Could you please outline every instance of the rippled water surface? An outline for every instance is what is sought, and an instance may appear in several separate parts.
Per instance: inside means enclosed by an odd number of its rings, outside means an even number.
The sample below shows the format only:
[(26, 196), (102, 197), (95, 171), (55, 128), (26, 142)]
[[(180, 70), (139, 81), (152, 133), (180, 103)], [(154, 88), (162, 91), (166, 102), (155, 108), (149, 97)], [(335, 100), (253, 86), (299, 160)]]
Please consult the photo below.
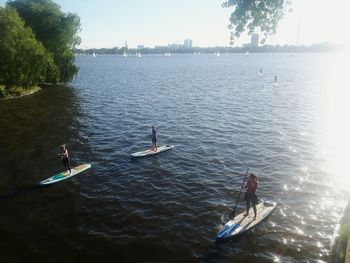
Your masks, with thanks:
[[(347, 200), (347, 181), (337, 173), (337, 156), (340, 137), (332, 132), (337, 106), (333, 99), (337, 89), (343, 85), (341, 73), (332, 71), (337, 55), (331, 54), (229, 54), (218, 57), (211, 55), (176, 55), (169, 57), (154, 55), (124, 58), (115, 56), (77, 56), (80, 71), (78, 78), (68, 87), (47, 89), (28, 97), (12, 100), (0, 101), (0, 239), (1, 262), (91, 262), (325, 262), (328, 256), (330, 241), (337, 220)], [(259, 176), (258, 197), (278, 201), (278, 207), (268, 219), (253, 231), (237, 239), (218, 244), (214, 242), (217, 231), (225, 223), (238, 195), (238, 190), (247, 166)], [(74, 164), (91, 163), (93, 168), (62, 183), (45, 188), (35, 187), (37, 182), (62, 170), (62, 164), (57, 156), (58, 146), (66, 142)], [(130, 154), (151, 146), (151, 124), (158, 125), (159, 144), (175, 144), (175, 149), (159, 156), (136, 160), (130, 160)], [(278, 86), (273, 85), (274, 75), (278, 76)], [(239, 205), (239, 211), (245, 210), (243, 200)], [(257, 74), (261, 67), (265, 73), (262, 77)], [(339, 82), (334, 82), (334, 73)]]

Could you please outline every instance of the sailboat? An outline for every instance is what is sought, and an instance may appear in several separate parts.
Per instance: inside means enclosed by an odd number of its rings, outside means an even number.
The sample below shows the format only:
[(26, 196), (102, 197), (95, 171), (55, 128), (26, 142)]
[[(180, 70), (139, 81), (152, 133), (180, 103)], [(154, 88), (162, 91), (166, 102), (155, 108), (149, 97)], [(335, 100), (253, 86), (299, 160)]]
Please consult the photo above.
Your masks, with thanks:
[(96, 55), (94, 51), (92, 55), (94, 57), (96, 57)]
[(218, 51), (216, 54), (217, 57), (220, 57), (220, 53)]
[(125, 57), (127, 57), (127, 53), (125, 51), (123, 54), (123, 57), (127, 58)]
[(141, 53), (140, 52), (137, 54), (138, 58), (141, 58)]

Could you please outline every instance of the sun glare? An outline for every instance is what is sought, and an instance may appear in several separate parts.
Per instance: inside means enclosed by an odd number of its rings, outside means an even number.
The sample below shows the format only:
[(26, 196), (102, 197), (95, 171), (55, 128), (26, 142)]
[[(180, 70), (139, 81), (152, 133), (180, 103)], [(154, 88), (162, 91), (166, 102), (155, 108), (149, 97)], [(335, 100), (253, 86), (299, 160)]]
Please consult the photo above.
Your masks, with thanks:
[(348, 177), (348, 166), (350, 162), (349, 154), (350, 144), (350, 127), (349, 122), (350, 104), (349, 77), (350, 79), (349, 69), (350, 53), (340, 53), (335, 55), (330, 62), (330, 69), (328, 81), (325, 82), (327, 93), (327, 99), (326, 103), (327, 107), (325, 110), (326, 113), (324, 127), (324, 136), (329, 162), (329, 175), (336, 180), (335, 184), (341, 186), (346, 189), (350, 190), (350, 181)]

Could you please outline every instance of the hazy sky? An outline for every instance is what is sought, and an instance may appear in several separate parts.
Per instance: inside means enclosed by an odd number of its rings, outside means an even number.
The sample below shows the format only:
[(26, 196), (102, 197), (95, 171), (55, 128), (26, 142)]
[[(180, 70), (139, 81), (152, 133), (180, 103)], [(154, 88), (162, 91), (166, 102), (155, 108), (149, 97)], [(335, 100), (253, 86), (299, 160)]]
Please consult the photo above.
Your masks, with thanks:
[[(182, 43), (185, 38), (193, 39), (193, 46), (229, 46), (229, 31), (227, 27), (232, 9), (221, 8), (222, 0), (101, 0), (55, 0), (64, 11), (76, 13), (81, 17), (82, 30), (80, 34), (82, 38), (81, 48), (123, 46), (126, 40), (130, 48), (140, 44), (151, 47), (155, 45), (166, 45), (172, 43)], [(350, 43), (348, 34), (350, 22), (347, 12), (350, 7), (350, 0), (335, 0), (331, 1), (321, 0), (292, 0), (294, 13), (287, 13), (285, 18), (281, 21), (278, 32), (275, 36), (269, 38), (267, 43), (276, 44), (296, 44), (298, 23), (300, 26), (299, 44), (308, 44), (321, 42)], [(248, 36), (243, 36), (240, 40), (235, 42), (236, 46), (248, 41)], [(0, 4), (4, 5), (6, 1), (0, 0)]]

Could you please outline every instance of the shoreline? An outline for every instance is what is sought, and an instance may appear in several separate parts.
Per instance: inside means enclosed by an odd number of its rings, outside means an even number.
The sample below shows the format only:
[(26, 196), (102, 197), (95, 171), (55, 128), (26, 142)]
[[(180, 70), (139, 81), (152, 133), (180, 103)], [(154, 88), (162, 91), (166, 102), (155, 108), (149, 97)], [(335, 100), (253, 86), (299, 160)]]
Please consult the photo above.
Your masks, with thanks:
[(5, 93), (3, 97), (0, 97), (0, 101), (2, 100), (6, 100), (20, 98), (22, 97), (31, 95), (38, 92), (38, 91), (42, 90), (42, 88), (38, 86), (31, 87), (27, 89), (21, 87), (17, 87), (6, 93), (4, 89), (4, 86), (0, 85), (0, 94), (2, 90)]

